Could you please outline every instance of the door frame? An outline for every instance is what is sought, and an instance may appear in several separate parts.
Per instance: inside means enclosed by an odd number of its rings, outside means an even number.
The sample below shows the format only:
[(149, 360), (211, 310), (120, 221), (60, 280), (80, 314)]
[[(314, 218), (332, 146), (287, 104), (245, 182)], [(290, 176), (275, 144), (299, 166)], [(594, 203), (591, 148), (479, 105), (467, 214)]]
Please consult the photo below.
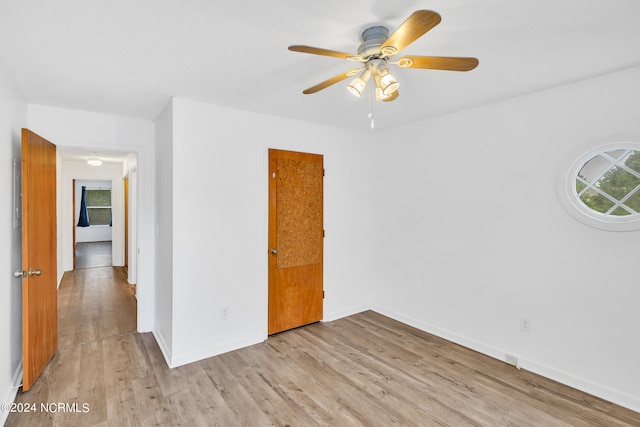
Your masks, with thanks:
[[(267, 213), (266, 268), (267, 272), (266, 301), (266, 324), (267, 336), (272, 334), (318, 321), (322, 321), (324, 317), (324, 154), (313, 153), (268, 147), (267, 152), (267, 170), (265, 174), (268, 180), (267, 191)], [(319, 268), (317, 263), (294, 266), (280, 270), (276, 268), (277, 251), (275, 256), (271, 251), (277, 245), (276, 226), (271, 217), (275, 212), (277, 194), (276, 189), (275, 172), (278, 154), (280, 154), (279, 158), (284, 159), (289, 156), (293, 159), (300, 161), (311, 161), (315, 163), (319, 160), (321, 171), (320, 213), (321, 217), (320, 257)], [(304, 301), (310, 301), (311, 305), (305, 305), (309, 310), (306, 314), (302, 314), (297, 318), (301, 323), (287, 321), (282, 317), (272, 316), (272, 296), (277, 278), (281, 284), (287, 283), (288, 290), (285, 295), (296, 295)], [(289, 313), (288, 320), (295, 320), (297, 316)], [(302, 283), (308, 288), (304, 289), (296, 288)], [(289, 304), (285, 307), (294, 307)], [(319, 298), (319, 302), (314, 298)]]
[(129, 178), (128, 174), (123, 178), (124, 196), (124, 242), (123, 240), (124, 248), (124, 266), (128, 273), (129, 255)]
[(76, 202), (76, 179), (72, 179), (72, 235), (73, 241), (72, 239), (73, 261), (73, 270), (77, 270), (77, 259), (76, 255), (77, 247), (77, 237), (75, 217), (76, 207), (77, 207)]
[[(153, 307), (153, 301), (148, 298), (153, 295), (154, 285), (150, 278), (149, 274), (153, 274), (153, 270), (137, 250), (136, 242), (140, 240), (140, 235), (143, 229), (141, 213), (143, 209), (135, 205), (144, 199), (137, 196), (140, 191), (140, 184), (136, 178), (138, 173), (143, 167), (145, 156), (145, 151), (139, 147), (106, 147), (70, 146), (62, 144), (57, 144), (58, 149), (73, 151), (73, 153), (92, 157), (96, 151), (104, 153), (108, 156), (109, 152), (129, 153), (135, 155), (136, 159), (134, 164), (128, 166), (118, 178), (120, 180), (127, 174), (130, 179), (129, 185), (130, 195), (130, 215), (129, 219), (130, 237), (130, 260), (134, 260), (135, 266), (129, 261), (129, 274), (131, 278), (133, 268), (135, 273), (147, 273), (141, 282), (139, 277), (136, 284), (137, 322), (137, 331), (146, 332), (151, 330), (154, 321), (152, 317)], [(118, 184), (122, 189), (122, 183), (114, 179), (101, 177), (95, 177), (78, 178), (77, 174), (68, 174), (62, 162), (60, 162), (60, 175), (57, 187), (63, 205), (70, 206), (71, 214), (63, 210), (58, 219), (59, 250), (62, 255), (59, 260), (59, 270), (58, 285), (65, 269), (69, 267), (75, 252), (74, 242), (71, 241), (76, 226), (75, 208), (71, 199), (75, 200), (72, 186), (70, 190), (66, 184), (73, 185), (72, 180), (84, 179), (89, 180), (111, 180), (114, 188)], [(152, 237), (152, 233), (147, 233), (146, 242)], [(66, 227), (71, 226), (71, 231)]]

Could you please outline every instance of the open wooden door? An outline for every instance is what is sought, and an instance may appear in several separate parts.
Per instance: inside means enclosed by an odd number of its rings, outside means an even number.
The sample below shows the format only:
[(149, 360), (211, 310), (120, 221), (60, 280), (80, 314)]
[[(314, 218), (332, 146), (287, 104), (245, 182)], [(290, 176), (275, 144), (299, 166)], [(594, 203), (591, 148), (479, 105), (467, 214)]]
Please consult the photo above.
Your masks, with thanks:
[(323, 176), (323, 155), (301, 153), (269, 149), (269, 254), (268, 333), (272, 334), (319, 321), (323, 316)]
[(27, 129), (22, 129), (22, 258), (23, 340), (23, 391), (28, 391), (57, 349), (57, 231), (56, 208), (56, 146)]

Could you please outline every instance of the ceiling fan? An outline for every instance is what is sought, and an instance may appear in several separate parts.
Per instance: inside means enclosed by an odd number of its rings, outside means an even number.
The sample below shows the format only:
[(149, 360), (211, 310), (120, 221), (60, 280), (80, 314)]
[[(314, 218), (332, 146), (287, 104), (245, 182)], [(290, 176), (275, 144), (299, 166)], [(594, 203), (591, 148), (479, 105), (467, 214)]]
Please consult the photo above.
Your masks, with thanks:
[(395, 100), (399, 94), (398, 90), (399, 84), (387, 66), (389, 64), (405, 68), (433, 69), (455, 71), (468, 71), (474, 69), (479, 63), (478, 59), (470, 57), (451, 57), (406, 55), (396, 59), (392, 58), (398, 53), (434, 27), (442, 20), (437, 12), (426, 10), (419, 10), (411, 14), (389, 37), (389, 29), (383, 26), (373, 26), (365, 29), (362, 34), (362, 42), (358, 48), (357, 54), (353, 54), (302, 45), (291, 45), (288, 49), (292, 51), (340, 58), (362, 63), (362, 67), (347, 71), (304, 90), (303, 94), (313, 94), (347, 78), (359, 74), (348, 86), (349, 91), (356, 96), (362, 96), (369, 78), (373, 77), (376, 87), (376, 100), (387, 102)]

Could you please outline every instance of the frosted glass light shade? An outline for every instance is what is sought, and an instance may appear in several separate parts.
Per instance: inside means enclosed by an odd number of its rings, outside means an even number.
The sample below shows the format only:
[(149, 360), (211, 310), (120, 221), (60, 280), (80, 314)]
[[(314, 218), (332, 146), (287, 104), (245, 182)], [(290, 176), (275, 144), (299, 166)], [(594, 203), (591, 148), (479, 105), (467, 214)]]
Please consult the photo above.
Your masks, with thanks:
[(366, 85), (367, 81), (371, 78), (371, 72), (369, 69), (365, 69), (361, 74), (361, 75), (357, 77), (349, 84), (348, 89), (354, 96), (360, 97), (364, 92)]

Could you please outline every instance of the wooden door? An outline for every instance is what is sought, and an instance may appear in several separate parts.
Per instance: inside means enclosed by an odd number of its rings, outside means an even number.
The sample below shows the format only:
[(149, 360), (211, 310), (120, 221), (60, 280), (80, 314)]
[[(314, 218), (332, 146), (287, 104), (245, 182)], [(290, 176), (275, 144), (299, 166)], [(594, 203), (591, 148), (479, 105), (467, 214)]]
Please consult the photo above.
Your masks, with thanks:
[(272, 334), (319, 321), (323, 316), (323, 174), (323, 155), (301, 153), (269, 149), (269, 254), (268, 333)]
[(57, 349), (57, 231), (56, 208), (56, 146), (27, 129), (22, 129), (22, 263), (23, 277), (22, 281), (23, 317), (23, 391), (28, 391)]

